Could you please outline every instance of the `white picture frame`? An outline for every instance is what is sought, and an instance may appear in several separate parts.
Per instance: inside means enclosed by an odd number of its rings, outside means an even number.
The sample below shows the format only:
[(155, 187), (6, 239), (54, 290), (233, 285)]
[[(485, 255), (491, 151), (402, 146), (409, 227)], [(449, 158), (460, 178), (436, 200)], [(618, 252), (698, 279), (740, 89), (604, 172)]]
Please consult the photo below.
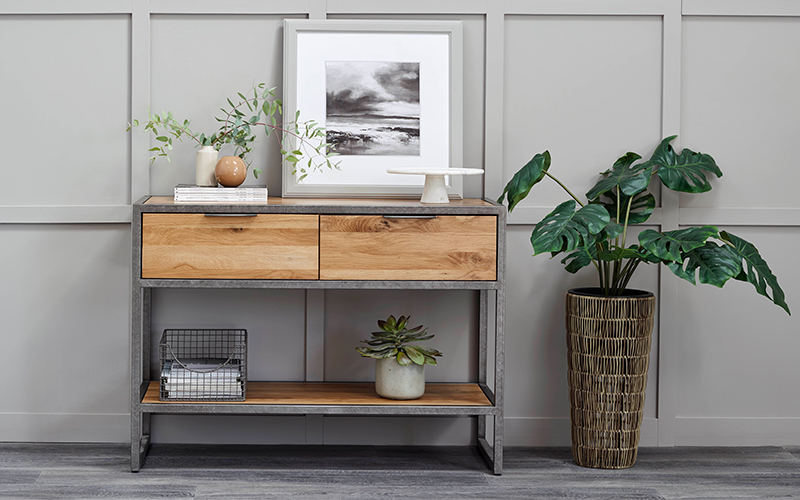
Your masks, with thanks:
[[(327, 141), (338, 140), (337, 148), (348, 152), (332, 158), (340, 163), (340, 170), (322, 169), (310, 172), (299, 183), (290, 162), (283, 163), (282, 195), (286, 197), (358, 197), (419, 198), (423, 190), (424, 176), (388, 174), (386, 168), (463, 168), (463, 37), (461, 21), (341, 20), (288, 20), (284, 21), (284, 65), (283, 116), (292, 117), (300, 110), (300, 121), (314, 120), (328, 129)], [(371, 111), (357, 117), (359, 106), (348, 108), (347, 124), (341, 125), (340, 115), (327, 112), (342, 95), (353, 96), (384, 78), (375, 78), (355, 89), (342, 90), (337, 82), (352, 82), (361, 78), (351, 76), (351, 71), (375, 75), (400, 75), (398, 68), (411, 68), (410, 75), (416, 70), (416, 104), (416, 115), (411, 107), (402, 123), (413, 123), (416, 117), (416, 127), (372, 125), (372, 129), (354, 128), (351, 121), (367, 120), (375, 116)], [(452, 199), (463, 198), (463, 183), (460, 175), (446, 176), (447, 194)], [(386, 95), (386, 89), (399, 87), (394, 84), (380, 87), (369, 95)], [(389, 68), (367, 69), (370, 63), (388, 64)], [(385, 111), (380, 119), (396, 118)], [(381, 109), (386, 110), (391, 103), (384, 102)]]

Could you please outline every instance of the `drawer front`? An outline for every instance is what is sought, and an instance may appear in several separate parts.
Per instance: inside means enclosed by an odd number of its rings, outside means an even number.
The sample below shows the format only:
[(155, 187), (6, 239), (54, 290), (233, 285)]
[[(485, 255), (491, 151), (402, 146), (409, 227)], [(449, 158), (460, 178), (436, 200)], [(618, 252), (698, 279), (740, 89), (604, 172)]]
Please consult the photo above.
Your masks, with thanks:
[(320, 278), (328, 280), (497, 280), (497, 218), (493, 216), (438, 216), (434, 218), (385, 218), (381, 216), (334, 216), (320, 215)]
[(142, 278), (193, 279), (318, 279), (319, 224), (318, 215), (262, 214), (255, 216), (206, 216), (202, 214), (142, 214)]

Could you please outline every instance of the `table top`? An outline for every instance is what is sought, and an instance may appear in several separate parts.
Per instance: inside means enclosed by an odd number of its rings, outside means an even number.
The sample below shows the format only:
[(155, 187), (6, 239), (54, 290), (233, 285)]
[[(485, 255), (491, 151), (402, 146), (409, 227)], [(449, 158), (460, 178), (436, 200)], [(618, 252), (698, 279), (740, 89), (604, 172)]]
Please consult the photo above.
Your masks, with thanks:
[(415, 167), (394, 167), (392, 168), (387, 168), (387, 173), (400, 174), (425, 175), (477, 175), (485, 173), (483, 169), (465, 168), (437, 168)]

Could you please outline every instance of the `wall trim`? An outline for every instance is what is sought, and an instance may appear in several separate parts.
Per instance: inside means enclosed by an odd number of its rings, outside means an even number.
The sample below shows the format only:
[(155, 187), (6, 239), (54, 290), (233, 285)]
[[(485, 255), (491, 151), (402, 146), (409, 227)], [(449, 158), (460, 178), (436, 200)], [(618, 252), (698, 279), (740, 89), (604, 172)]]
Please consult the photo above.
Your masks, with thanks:
[(752, 17), (779, 16), (800, 16), (800, 4), (793, 0), (683, 0), (683, 16), (748, 16)]
[(48, 413), (26, 412), (6, 412), (0, 414), (0, 441), (17, 442), (95, 442), (118, 443), (130, 442), (130, 413)]
[[(538, 447), (561, 446), (571, 446), (571, 440), (570, 421), (569, 417), (558, 418), (554, 417), (505, 417), (504, 442), (514, 444), (509, 446), (534, 446)], [(658, 436), (659, 420), (655, 418), (645, 418), (642, 423), (640, 439), (640, 446), (659, 446)]]
[(679, 225), (715, 225), (724, 226), (728, 225), (743, 226), (770, 226), (793, 227), (800, 226), (800, 208), (680, 208)]
[(736, 418), (716, 417), (676, 417), (675, 421), (676, 433), (676, 445), (681, 446), (765, 446), (769, 445), (794, 446), (800, 445), (800, 417), (791, 418), (751, 417)]
[(43, 206), (23, 205), (19, 206), (3, 205), (0, 209), (0, 224), (51, 224), (74, 223), (131, 223), (131, 205), (88, 205), (84, 206), (72, 205), (57, 205)]

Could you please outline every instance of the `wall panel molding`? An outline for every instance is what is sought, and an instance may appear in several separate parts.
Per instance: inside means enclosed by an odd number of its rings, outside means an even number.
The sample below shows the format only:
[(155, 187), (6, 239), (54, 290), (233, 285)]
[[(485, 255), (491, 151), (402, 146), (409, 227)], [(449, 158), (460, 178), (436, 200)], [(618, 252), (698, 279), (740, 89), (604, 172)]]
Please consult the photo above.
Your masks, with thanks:
[(540, 0), (536, 1), (524, 0), (505, 0), (505, 14), (510, 15), (621, 15), (663, 15), (676, 0), (622, 0), (606, 1), (556, 0)]
[(0, 224), (51, 224), (74, 223), (131, 223), (131, 205), (83, 206), (72, 205), (66, 206), (7, 206), (0, 206)]
[[(550, 417), (512, 417), (506, 416), (504, 439), (513, 446), (571, 446), (570, 429), (571, 425), (569, 417), (564, 418)], [(640, 446), (655, 446), (659, 445), (658, 438), (659, 419), (654, 418), (644, 418), (641, 429), (640, 440)]]
[(794, 0), (683, 0), (683, 16), (743, 16), (760, 17), (783, 16), (800, 16), (800, 3)]
[(130, 440), (130, 413), (50, 413), (28, 412), (2, 412), (0, 416), (0, 441), (27, 442), (91, 442), (122, 443)]
[(743, 226), (769, 226), (792, 227), (800, 226), (800, 208), (680, 208), (679, 224), (687, 226), (694, 225)]
[(151, 0), (150, 5), (150, 14), (223, 14), (227, 15), (248, 14), (309, 14), (311, 0), (272, 0), (268, 2), (261, 0), (229, 0), (222, 2), (215, 0)]
[(391, 1), (361, 0), (327, 0), (327, 14), (407, 14), (411, 13), (423, 15), (430, 14), (486, 14), (487, 10), (491, 10), (493, 5), (502, 5), (503, 0), (442, 0), (434, 3), (428, 0), (404, 0), (403, 2)]
[(71, 0), (67, 2), (59, 0), (30, 0), (23, 2), (16, 0), (0, 0), (0, 15), (7, 14), (119, 14), (131, 13), (133, 0)]
[(738, 418), (712, 417), (680, 417), (676, 417), (677, 446), (735, 446), (796, 445), (800, 444), (800, 418), (752, 418), (742, 417)]

